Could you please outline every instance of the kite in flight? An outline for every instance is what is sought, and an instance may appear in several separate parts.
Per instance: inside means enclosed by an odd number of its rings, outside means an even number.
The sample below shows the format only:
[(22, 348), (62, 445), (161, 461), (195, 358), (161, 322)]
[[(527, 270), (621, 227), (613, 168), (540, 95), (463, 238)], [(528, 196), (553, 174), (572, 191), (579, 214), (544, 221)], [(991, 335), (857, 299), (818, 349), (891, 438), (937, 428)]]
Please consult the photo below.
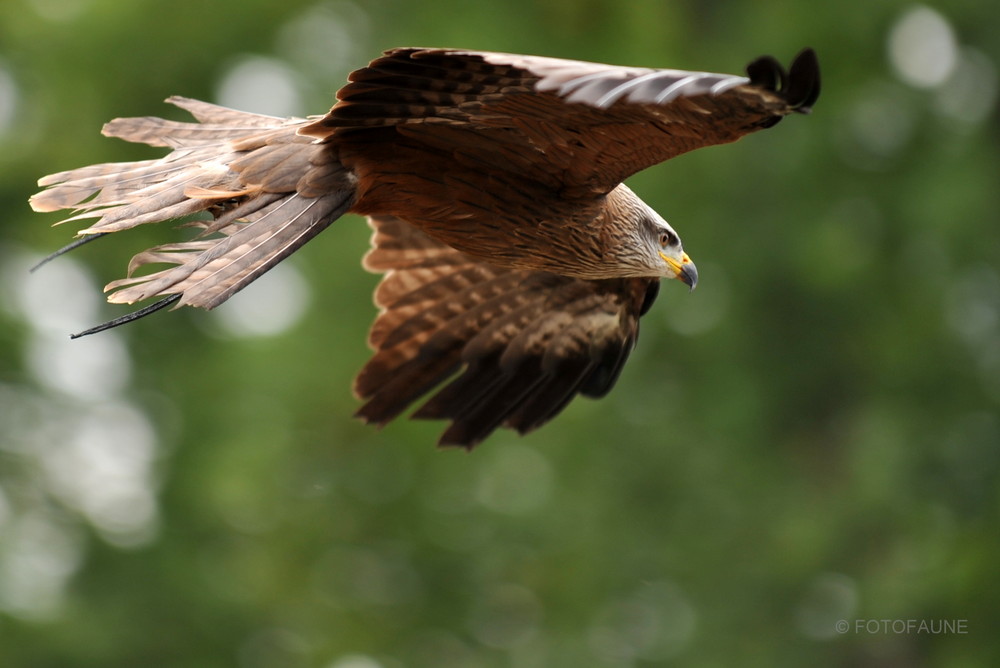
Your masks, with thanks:
[[(191, 113), (198, 122), (178, 122), (152, 117), (116, 119), (104, 127), (103, 134), (173, 150), (161, 159), (94, 165), (46, 176), (30, 203), (36, 211), (77, 210), (69, 220), (96, 219), (56, 255), (114, 231), (202, 214), (186, 223), (201, 229), (192, 239), (153, 247), (132, 258), (126, 277), (106, 286), (113, 304), (161, 297), (152, 305), (79, 334), (95, 333), (173, 304), (215, 308), (348, 212), (366, 216), (375, 234), (362, 266), (383, 275), (373, 297), (379, 311), (368, 337), (374, 354), (355, 379), (354, 392), (365, 402), (356, 415), (382, 426), (446, 381), (412, 417), (451, 420), (439, 443), (471, 448), (500, 426), (527, 433), (555, 417), (574, 396), (603, 397), (612, 387), (637, 340), (640, 318), (655, 300), (661, 278), (678, 279), (693, 288), (699, 276), (674, 229), (621, 182), (638, 171), (696, 148), (729, 142), (775, 124), (789, 113), (808, 113), (821, 91), (815, 52), (804, 49), (786, 71), (773, 57), (762, 57), (747, 65), (747, 76), (616, 66), (544, 57), (447, 49), (397, 48), (352, 73), (325, 117), (279, 118), (243, 112), (176, 96), (167, 101)], [(146, 265), (168, 265), (142, 274)]]

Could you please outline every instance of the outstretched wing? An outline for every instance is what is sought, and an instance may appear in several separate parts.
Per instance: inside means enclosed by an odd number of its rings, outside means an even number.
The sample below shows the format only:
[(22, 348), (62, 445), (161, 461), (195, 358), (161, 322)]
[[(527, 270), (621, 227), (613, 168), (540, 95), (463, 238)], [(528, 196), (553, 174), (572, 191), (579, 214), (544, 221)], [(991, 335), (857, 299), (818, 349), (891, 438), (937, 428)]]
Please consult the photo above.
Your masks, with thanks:
[(771, 126), (792, 112), (808, 112), (820, 92), (817, 58), (809, 48), (798, 55), (788, 72), (773, 58), (763, 57), (747, 66), (748, 77), (674, 70), (622, 67), (544, 57), (444, 49), (401, 48), (389, 51), (349, 77), (351, 82), (338, 92), (339, 101), (327, 115), (301, 132), (319, 137), (355, 135), (363, 145), (381, 137), (396, 141), (396, 133), (384, 133), (387, 127), (431, 150), (452, 153), (463, 167), (507, 171), (547, 185), (563, 195), (605, 193), (629, 176), (649, 166), (700, 147), (733, 141), (748, 133)]
[[(159, 160), (93, 165), (44, 177), (38, 184), (47, 188), (30, 199), (35, 211), (76, 210), (72, 220), (97, 219), (78, 233), (86, 239), (148, 223), (160, 222), (205, 212), (213, 218), (189, 223), (203, 230), (194, 240), (158, 246), (136, 255), (129, 264), (127, 277), (107, 285), (112, 303), (129, 303), (156, 296), (169, 296), (178, 303), (213, 308), (304, 244), (350, 207), (354, 192), (347, 173), (325, 148), (296, 133), (309, 120), (296, 118), (284, 119), (232, 110), (186, 98), (172, 97), (168, 101), (190, 112), (199, 123), (175, 122), (152, 117), (115, 119), (104, 127), (104, 135), (174, 149)], [(138, 269), (155, 264), (173, 265), (154, 273), (137, 274)]]
[(539, 427), (560, 412), (576, 394), (599, 398), (611, 389), (638, 337), (639, 319), (655, 299), (659, 279), (579, 280), (542, 272), (506, 269), (477, 261), (434, 240), (399, 218), (373, 216), (368, 219), (374, 230), (373, 247), (363, 262), (369, 271), (385, 273), (373, 297), (380, 310), (368, 337), (375, 354), (356, 377), (354, 392), (366, 402), (357, 414), (369, 423), (384, 424), (395, 418), (415, 401), (449, 379), (412, 417), (452, 420), (439, 443), (472, 447), (501, 425), (524, 433)]

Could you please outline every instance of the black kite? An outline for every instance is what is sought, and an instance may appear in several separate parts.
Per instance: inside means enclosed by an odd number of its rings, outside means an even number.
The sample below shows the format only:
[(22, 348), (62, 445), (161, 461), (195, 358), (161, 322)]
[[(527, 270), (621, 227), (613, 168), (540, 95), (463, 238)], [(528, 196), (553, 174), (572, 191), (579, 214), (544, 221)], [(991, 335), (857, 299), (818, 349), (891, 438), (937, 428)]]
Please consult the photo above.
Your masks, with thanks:
[[(787, 71), (770, 56), (753, 61), (742, 76), (614, 66), (542, 57), (445, 49), (399, 48), (351, 74), (328, 115), (306, 119), (262, 116), (177, 97), (167, 100), (193, 114), (196, 124), (149, 117), (113, 120), (103, 134), (173, 150), (159, 160), (95, 165), (44, 177), (31, 203), (38, 212), (77, 208), (74, 219), (97, 218), (69, 248), (111, 232), (202, 213), (196, 238), (153, 248), (132, 258), (127, 277), (109, 284), (110, 302), (125, 303), (165, 296), (151, 306), (83, 333), (99, 331), (171, 304), (213, 308), (260, 276), (348, 211), (367, 216), (375, 234), (364, 267), (384, 274), (373, 299), (380, 310), (368, 338), (375, 354), (359, 373), (353, 389), (365, 402), (357, 414), (369, 423), (386, 424), (426, 393), (450, 378), (413, 416), (452, 420), (439, 442), (472, 447), (501, 425), (525, 434), (557, 415), (576, 394), (599, 398), (611, 389), (638, 336), (639, 319), (653, 303), (662, 277), (679, 279), (693, 288), (698, 275), (672, 227), (621, 182), (642, 169), (699, 147), (728, 142), (777, 123), (786, 114), (809, 111), (820, 91), (818, 63), (812, 50), (802, 51)], [(136, 273), (150, 263), (171, 265), (153, 273)]]

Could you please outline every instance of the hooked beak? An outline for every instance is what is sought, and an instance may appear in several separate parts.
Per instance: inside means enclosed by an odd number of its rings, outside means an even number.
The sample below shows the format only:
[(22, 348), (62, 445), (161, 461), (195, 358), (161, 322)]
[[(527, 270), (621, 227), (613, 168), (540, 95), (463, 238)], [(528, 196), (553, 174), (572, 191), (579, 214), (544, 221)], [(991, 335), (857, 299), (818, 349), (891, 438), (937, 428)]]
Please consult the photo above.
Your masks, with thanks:
[(680, 262), (660, 252), (661, 258), (675, 271), (675, 278), (683, 282), (692, 290), (696, 287), (698, 279), (698, 272), (695, 265), (686, 253), (682, 253), (682, 257)]

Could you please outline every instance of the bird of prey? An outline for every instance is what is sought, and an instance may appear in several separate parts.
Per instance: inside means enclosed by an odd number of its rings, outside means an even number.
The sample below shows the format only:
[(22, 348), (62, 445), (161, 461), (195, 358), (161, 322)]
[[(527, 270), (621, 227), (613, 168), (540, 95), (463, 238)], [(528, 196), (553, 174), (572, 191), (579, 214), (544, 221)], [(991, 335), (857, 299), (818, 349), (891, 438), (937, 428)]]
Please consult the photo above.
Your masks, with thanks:
[(355, 379), (354, 392), (364, 402), (357, 416), (381, 426), (436, 389), (412, 417), (451, 420), (439, 444), (473, 447), (500, 426), (528, 433), (557, 415), (574, 396), (602, 397), (612, 388), (637, 339), (640, 319), (656, 298), (661, 278), (678, 279), (693, 288), (699, 276), (675, 229), (621, 182), (636, 172), (696, 148), (733, 141), (774, 124), (790, 113), (808, 113), (819, 95), (821, 81), (815, 52), (803, 50), (787, 70), (770, 56), (752, 61), (743, 76), (619, 66), (535, 56), (436, 48), (396, 48), (351, 74), (328, 114), (306, 118), (280, 118), (237, 111), (178, 96), (166, 100), (190, 113), (197, 122), (179, 122), (152, 117), (116, 119), (104, 126), (103, 134), (172, 150), (161, 159), (93, 165), (43, 177), (31, 204), (36, 211), (77, 210), (69, 220), (96, 219), (58, 254), (104, 235), (144, 224), (179, 219), (199, 230), (190, 238), (151, 248), (132, 257), (126, 277), (107, 285), (112, 303), (131, 303), (160, 296), (156, 303), (80, 334), (94, 333), (171, 305), (217, 307), (349, 211), (366, 217), (375, 234), (362, 266), (383, 275), (373, 297), (379, 310), (368, 339), (374, 354)]

